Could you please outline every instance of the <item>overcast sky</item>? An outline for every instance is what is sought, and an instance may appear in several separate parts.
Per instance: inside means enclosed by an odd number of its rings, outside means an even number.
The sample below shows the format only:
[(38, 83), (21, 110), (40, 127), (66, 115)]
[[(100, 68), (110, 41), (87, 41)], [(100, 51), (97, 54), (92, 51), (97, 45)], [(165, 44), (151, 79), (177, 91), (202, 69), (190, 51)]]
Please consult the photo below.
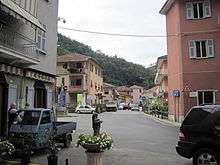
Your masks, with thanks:
[[(59, 26), (78, 29), (112, 33), (151, 35), (166, 35), (165, 22), (165, 17), (159, 14), (159, 11), (165, 0), (59, 0), (59, 17), (63, 17), (68, 21), (64, 24), (59, 22)], [(59, 32), (69, 37), (92, 47), (93, 50), (100, 50), (105, 53), (112, 56), (116, 54), (118, 56), (132, 62), (144, 65), (146, 67), (155, 62), (158, 57), (166, 54), (166, 38), (141, 38), (119, 37), (106, 36), (75, 32), (59, 29)]]

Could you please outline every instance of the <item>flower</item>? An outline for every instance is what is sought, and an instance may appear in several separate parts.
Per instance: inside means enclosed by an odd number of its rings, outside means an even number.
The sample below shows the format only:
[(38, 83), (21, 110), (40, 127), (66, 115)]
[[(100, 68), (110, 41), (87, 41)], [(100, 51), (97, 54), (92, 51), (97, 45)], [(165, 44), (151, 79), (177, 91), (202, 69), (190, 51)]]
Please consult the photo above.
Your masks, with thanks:
[(88, 135), (82, 134), (80, 135), (76, 145), (78, 148), (81, 144), (81, 146), (92, 144), (99, 145), (100, 150), (102, 150), (102, 151), (111, 149), (113, 145), (113, 140), (110, 135), (107, 135), (107, 133), (102, 133), (101, 135), (97, 136)]
[(12, 144), (6, 140), (1, 140), (0, 138), (0, 154), (4, 154), (5, 155), (6, 154), (11, 155), (15, 152), (15, 148), (13, 144)]

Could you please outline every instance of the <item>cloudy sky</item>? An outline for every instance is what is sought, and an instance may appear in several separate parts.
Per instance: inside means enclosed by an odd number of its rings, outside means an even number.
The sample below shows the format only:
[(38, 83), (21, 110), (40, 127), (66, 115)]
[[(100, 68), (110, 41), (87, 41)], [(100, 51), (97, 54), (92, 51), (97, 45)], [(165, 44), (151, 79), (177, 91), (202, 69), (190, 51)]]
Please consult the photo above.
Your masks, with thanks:
[[(59, 17), (65, 18), (67, 21), (64, 25), (61, 21), (58, 26), (69, 28), (111, 33), (133, 34), (148, 35), (166, 35), (165, 22), (165, 17), (158, 13), (165, 0), (59, 0)], [(166, 54), (166, 38), (142, 38), (118, 37), (89, 34), (59, 29), (59, 32), (71, 38), (90, 46), (95, 50), (99, 50), (111, 56), (116, 55), (129, 61), (147, 66), (156, 62), (157, 57)]]

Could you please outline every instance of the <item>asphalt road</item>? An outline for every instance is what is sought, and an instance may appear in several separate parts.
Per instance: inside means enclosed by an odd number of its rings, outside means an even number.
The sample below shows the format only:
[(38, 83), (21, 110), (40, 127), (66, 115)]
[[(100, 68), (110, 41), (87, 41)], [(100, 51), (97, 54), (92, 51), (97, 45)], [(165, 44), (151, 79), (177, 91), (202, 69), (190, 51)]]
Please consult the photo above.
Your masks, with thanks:
[[(139, 112), (120, 111), (115, 113), (104, 113), (99, 116), (104, 121), (102, 127), (102, 131), (110, 133), (113, 137), (114, 141), (114, 145), (113, 149), (104, 153), (104, 165), (191, 165), (191, 160), (186, 159), (182, 158), (176, 154), (175, 148), (176, 142), (177, 144), (178, 127), (156, 121)], [(78, 126), (77, 131), (74, 135), (74, 141), (71, 148), (67, 149), (62, 149), (59, 153), (59, 165), (65, 165), (65, 159), (69, 158), (69, 165), (86, 165), (86, 155), (83, 149), (75, 147), (76, 140), (79, 134), (84, 133), (92, 133), (91, 122), (91, 115), (87, 114), (80, 114), (79, 117), (67, 118), (61, 119), (70, 121), (74, 120), (78, 121)], [(37, 155), (32, 158), (33, 162), (38, 163), (42, 165), (47, 165), (47, 161), (46, 156), (41, 155)]]

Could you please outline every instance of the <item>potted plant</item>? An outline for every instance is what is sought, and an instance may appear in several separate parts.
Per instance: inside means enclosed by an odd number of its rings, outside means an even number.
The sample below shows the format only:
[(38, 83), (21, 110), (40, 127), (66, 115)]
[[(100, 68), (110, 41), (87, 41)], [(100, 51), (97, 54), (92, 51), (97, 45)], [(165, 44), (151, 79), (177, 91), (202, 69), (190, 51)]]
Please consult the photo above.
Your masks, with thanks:
[(9, 142), (6, 140), (4, 140), (0, 139), (0, 155), (3, 159), (4, 156), (4, 158), (10, 156), (8, 157), (12, 156), (15, 151), (15, 149), (14, 145)]
[(77, 146), (82, 146), (86, 151), (87, 152), (103, 152), (103, 151), (111, 149), (113, 145), (113, 138), (112, 140), (111, 136), (107, 135), (107, 133), (103, 133), (99, 135), (98, 136), (88, 135), (83, 134), (79, 136), (78, 143), (77, 141)]

